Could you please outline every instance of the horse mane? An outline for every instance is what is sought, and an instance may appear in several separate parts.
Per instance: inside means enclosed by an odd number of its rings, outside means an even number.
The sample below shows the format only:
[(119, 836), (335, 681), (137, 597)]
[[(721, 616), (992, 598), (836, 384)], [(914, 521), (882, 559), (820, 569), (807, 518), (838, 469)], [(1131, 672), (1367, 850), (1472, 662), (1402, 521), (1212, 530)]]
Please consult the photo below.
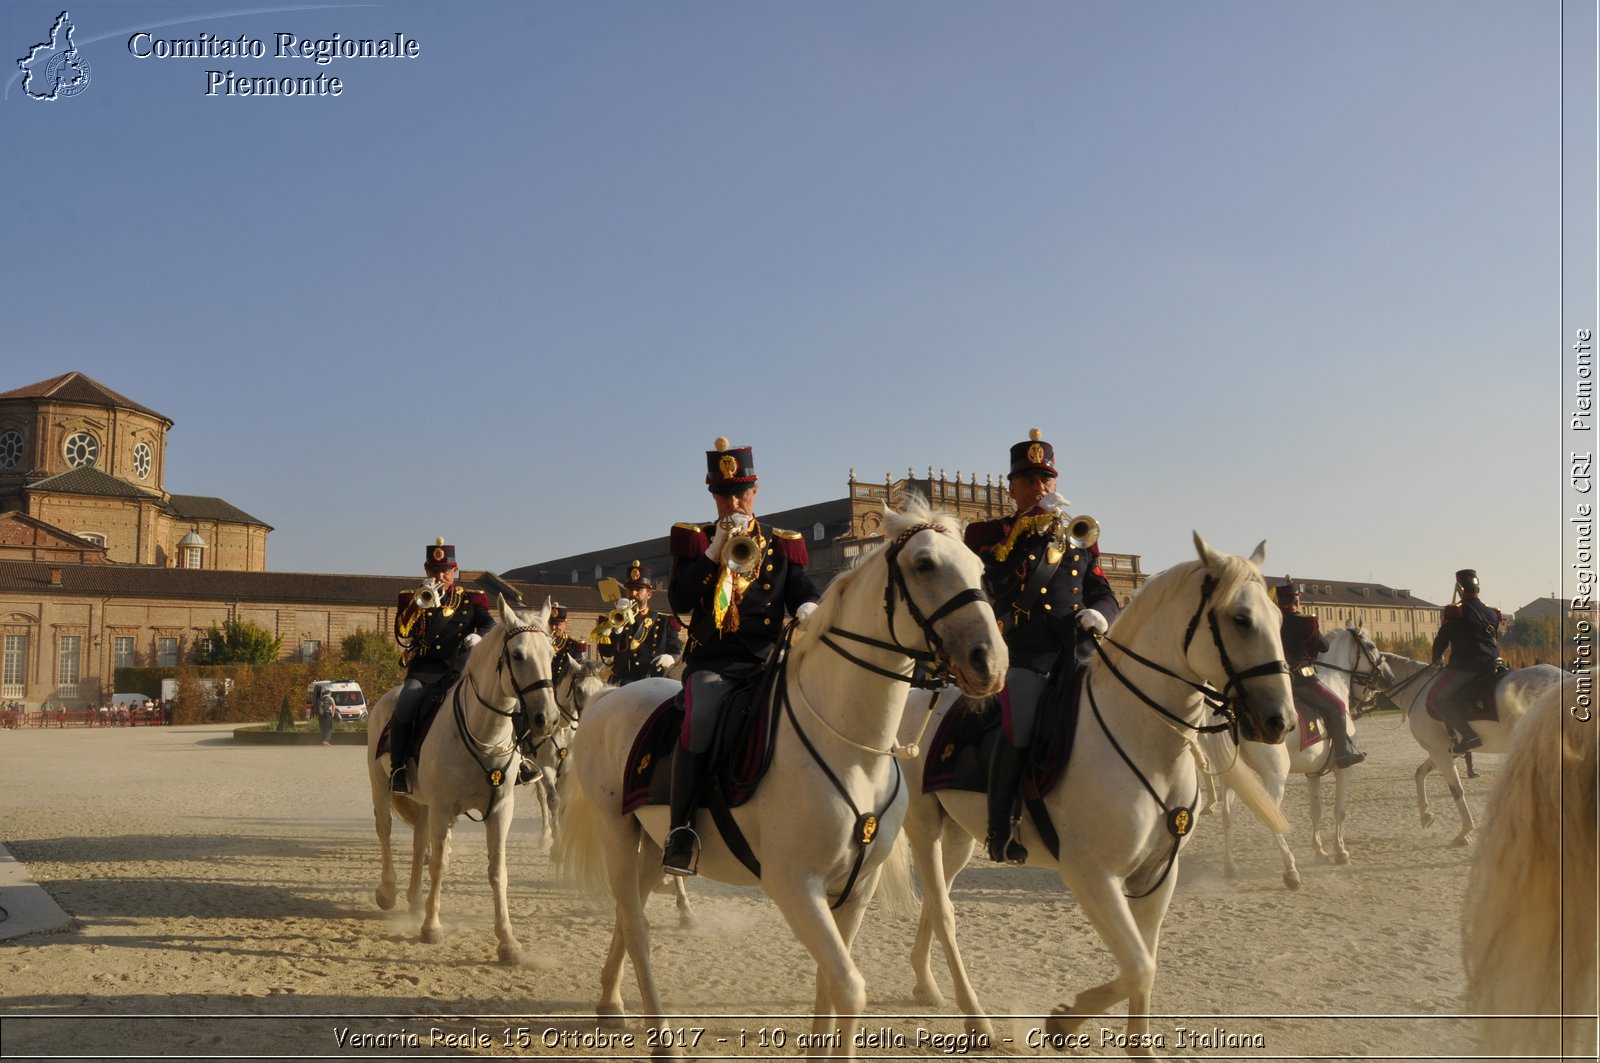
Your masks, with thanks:
[[(1161, 616), (1170, 608), (1174, 600), (1184, 593), (1190, 580), (1196, 573), (1205, 571), (1204, 563), (1197, 559), (1180, 563), (1153, 576), (1137, 590), (1113, 623), (1110, 633), (1126, 643), (1136, 640), (1152, 617)], [(1222, 573), (1213, 592), (1213, 602), (1220, 603), (1231, 601), (1248, 583), (1255, 582), (1265, 588), (1265, 583), (1258, 569), (1245, 558), (1220, 552), (1215, 555), (1221, 563)]]
[(905, 491), (899, 511), (884, 506), (883, 541), (862, 553), (853, 567), (835, 577), (819, 599), (816, 610), (798, 630), (791, 650), (793, 663), (798, 664), (809, 649), (820, 644), (820, 638), (830, 627), (835, 626), (842, 603), (850, 589), (867, 578), (862, 574), (870, 567), (869, 563), (883, 553), (906, 530), (921, 524), (931, 524), (959, 538), (961, 533), (959, 520), (950, 513), (932, 510), (928, 501), (919, 492)]
[[(1597, 875), (1594, 825), (1598, 814), (1596, 728), (1567, 715), (1577, 683), (1570, 680), (1545, 688), (1514, 733), (1489, 803), (1462, 910), (1463, 954), (1471, 1010), (1486, 1015), (1556, 1016), (1593, 997), (1595, 989), (1595, 892)], [(1492, 1053), (1555, 1053), (1561, 1049), (1562, 1031), (1559, 1019), (1480, 1019), (1484, 1044)]]

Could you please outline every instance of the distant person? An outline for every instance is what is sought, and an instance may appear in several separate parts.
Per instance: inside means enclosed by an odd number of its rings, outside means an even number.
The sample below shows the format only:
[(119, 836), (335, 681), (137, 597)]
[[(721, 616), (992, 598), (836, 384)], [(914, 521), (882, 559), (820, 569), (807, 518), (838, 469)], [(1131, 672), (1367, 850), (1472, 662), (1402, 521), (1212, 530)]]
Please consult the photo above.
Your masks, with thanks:
[[(484, 592), (466, 592), (458, 584), (455, 548), (440, 538), (426, 549), (424, 570), (428, 578), (417, 591), (401, 593), (395, 620), (395, 635), (403, 650), (407, 671), (390, 725), (391, 791), (404, 795), (413, 792), (409, 761), (414, 753), (415, 720), (428, 688), (444, 681), (463, 670), (467, 653), (494, 624)], [(425, 606), (416, 599), (422, 592), (437, 599), (437, 604)]]
[(323, 746), (331, 746), (331, 740), (334, 728), (335, 716), (334, 702), (331, 694), (324, 689), (318, 702), (317, 711)]
[(611, 663), (611, 681), (619, 687), (646, 678), (663, 675), (676, 661), (682, 650), (681, 640), (669, 617), (650, 612), (654, 587), (651, 570), (635, 559), (630, 566), (627, 579), (624, 584), (624, 599), (618, 603), (619, 610), (632, 601), (633, 619), (614, 628), (607, 620), (606, 633), (596, 640), (601, 660)]
[(1103, 633), (1119, 612), (1117, 599), (1099, 564), (1098, 531), (1085, 540), (1069, 540), (1065, 499), (1056, 491), (1058, 475), (1053, 447), (1036, 427), (1027, 439), (1009, 448), (1008, 493), (1016, 509), (1012, 517), (969, 523), (963, 541), (983, 560), (985, 582), (1011, 658), (1000, 699), (1002, 732), (991, 756), (988, 779), (986, 852), (995, 862), (1024, 863), (1028, 850), (1016, 839), (1017, 801), (1028, 752), (1041, 711), (1067, 703), (1063, 695), (1046, 703), (1047, 692), (1064, 690), (1079, 664), (1079, 655), (1091, 652), (1093, 633)]
[(663, 845), (663, 870), (674, 875), (696, 875), (698, 839), (691, 826), (701, 780), (711, 756), (711, 746), (723, 706), (734, 689), (758, 675), (782, 633), (786, 611), (802, 621), (814, 608), (819, 595), (804, 569), (809, 559), (804, 538), (797, 532), (765, 526), (752, 514), (758, 488), (751, 447), (732, 447), (720, 436), (708, 453), (706, 484), (715, 502), (717, 520), (707, 524), (679, 523), (671, 529), (669, 542), (673, 559), (668, 598), (674, 613), (690, 613), (684, 680), (685, 715), (672, 770), (669, 833)]
[(1497, 636), (1502, 614), (1481, 602), (1481, 586), (1475, 570), (1463, 569), (1456, 573), (1455, 601), (1442, 610), (1442, 625), (1432, 645), (1432, 664), (1444, 667), (1429, 702), (1441, 712), (1455, 736), (1451, 752), (1461, 754), (1482, 746), (1482, 740), (1470, 724), (1476, 692), (1485, 678), (1505, 669), (1498, 647)]
[(1296, 710), (1319, 719), (1327, 733), (1333, 749), (1333, 766), (1340, 769), (1352, 767), (1366, 759), (1367, 754), (1357, 751), (1345, 702), (1318, 678), (1312, 668), (1317, 657), (1329, 648), (1329, 642), (1321, 632), (1318, 618), (1300, 613), (1301, 597), (1294, 581), (1285, 581), (1273, 589), (1282, 616), (1281, 641), (1290, 672), (1291, 687)]

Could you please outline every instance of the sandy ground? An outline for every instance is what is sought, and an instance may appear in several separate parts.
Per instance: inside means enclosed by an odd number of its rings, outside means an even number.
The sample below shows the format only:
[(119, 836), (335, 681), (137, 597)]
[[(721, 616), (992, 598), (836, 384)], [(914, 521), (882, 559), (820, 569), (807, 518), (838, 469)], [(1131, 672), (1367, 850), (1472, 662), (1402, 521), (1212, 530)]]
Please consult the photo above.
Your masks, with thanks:
[[(444, 905), (447, 940), (423, 946), (409, 914), (379, 912), (372, 897), (379, 873), (362, 748), (236, 746), (225, 727), (0, 732), (0, 839), (75, 922), (70, 930), (0, 943), (0, 1056), (330, 1058), (406, 1055), (607, 1057), (645, 1055), (643, 1027), (629, 1024), (632, 1041), (595, 1047), (597, 974), (611, 930), (609, 903), (567, 892), (552, 880), (533, 798), (521, 790), (511, 853), (511, 911), (529, 958), (520, 967), (497, 966), (480, 827), (460, 821)], [(1462, 1018), (1458, 915), (1471, 851), (1451, 847), (1458, 820), (1437, 777), (1430, 792), (1439, 821), (1428, 831), (1418, 826), (1411, 773), (1423, 755), (1395, 716), (1362, 722), (1369, 761), (1359, 769), (1347, 838), (1355, 859), (1346, 867), (1319, 863), (1310, 849), (1305, 781), (1292, 780), (1287, 802), (1304, 888), (1285, 890), (1277, 852), (1254, 820), (1235, 837), (1241, 877), (1223, 879), (1216, 817), (1204, 817), (1182, 860), (1180, 887), (1164, 926), (1155, 1007), (1167, 1054), (1190, 1058), (1458, 1058), (1474, 1052), (1470, 1024)], [(680, 930), (668, 895), (651, 899), (658, 977), (667, 1005), (704, 1030), (690, 1054), (769, 1058), (792, 1056), (813, 997), (813, 967), (760, 892), (696, 880), (697, 926)], [(1111, 974), (1111, 959), (1053, 873), (974, 864), (956, 881), (955, 902), (967, 964), (991, 1012), (1025, 1016), (996, 1023), (1022, 1055), (1057, 1054), (1025, 1047), (1038, 1015)], [(911, 1000), (911, 921), (870, 911), (855, 952), (870, 991), (867, 1058), (948, 1055), (963, 1024)], [(1178, 1029), (1261, 1036), (1263, 1048), (1185, 1047)], [(1499, 760), (1485, 755), (1467, 794), (1480, 815)], [(1066, 1055), (1121, 1057), (1091, 1022), (1092, 1047)], [(630, 1008), (639, 1002), (631, 972), (624, 981)], [(459, 1040), (428, 1047), (434, 1030)], [(420, 1048), (392, 1047), (414, 1033)]]

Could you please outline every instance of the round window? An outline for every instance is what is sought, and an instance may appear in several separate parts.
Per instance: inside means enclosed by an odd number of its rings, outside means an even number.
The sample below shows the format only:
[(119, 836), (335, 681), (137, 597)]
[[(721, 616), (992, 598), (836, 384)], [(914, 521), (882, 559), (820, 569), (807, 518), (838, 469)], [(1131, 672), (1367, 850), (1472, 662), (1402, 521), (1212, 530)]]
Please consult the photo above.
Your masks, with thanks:
[(97, 463), (99, 455), (99, 443), (95, 436), (88, 432), (80, 431), (68, 436), (64, 446), (64, 454), (68, 465), (74, 468), (94, 467)]
[(24, 441), (21, 433), (15, 430), (8, 430), (0, 434), (0, 469), (12, 469), (20, 466), (25, 450)]
[(152, 469), (152, 450), (148, 443), (140, 442), (133, 450), (133, 469), (140, 480), (147, 479)]

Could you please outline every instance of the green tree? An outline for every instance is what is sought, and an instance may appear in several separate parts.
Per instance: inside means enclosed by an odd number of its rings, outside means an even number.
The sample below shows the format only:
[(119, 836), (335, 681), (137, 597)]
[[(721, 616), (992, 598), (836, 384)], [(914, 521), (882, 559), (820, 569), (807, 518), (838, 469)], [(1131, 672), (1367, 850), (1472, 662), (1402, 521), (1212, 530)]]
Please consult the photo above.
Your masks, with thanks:
[(212, 625), (206, 639), (195, 649), (194, 662), (201, 665), (224, 664), (267, 664), (276, 661), (280, 655), (282, 640), (255, 623), (245, 620), (228, 620), (219, 628)]
[(1556, 616), (1530, 617), (1523, 616), (1513, 621), (1507, 633), (1507, 641), (1512, 644), (1536, 650), (1556, 650), (1561, 642), (1560, 618)]
[(356, 667), (364, 684), (375, 691), (381, 691), (398, 684), (403, 676), (398, 647), (390, 635), (376, 630), (359, 629), (341, 639), (341, 654), (345, 663)]

